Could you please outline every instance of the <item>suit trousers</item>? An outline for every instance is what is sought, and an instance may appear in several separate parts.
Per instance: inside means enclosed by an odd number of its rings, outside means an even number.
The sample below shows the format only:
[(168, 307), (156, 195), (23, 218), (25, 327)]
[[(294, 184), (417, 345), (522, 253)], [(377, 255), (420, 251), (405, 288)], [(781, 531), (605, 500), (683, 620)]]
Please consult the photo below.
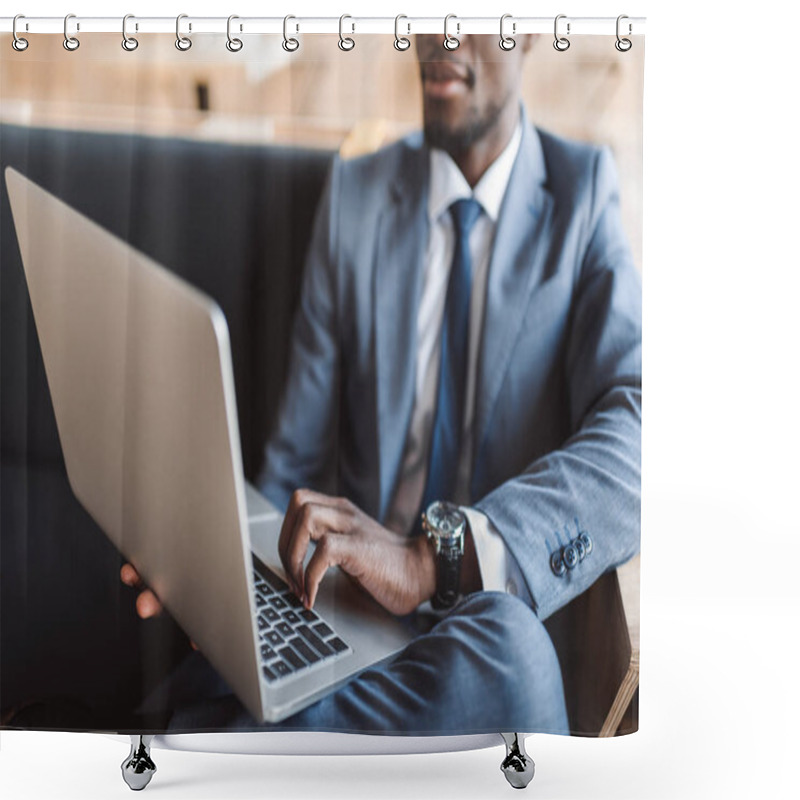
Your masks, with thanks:
[(397, 656), (363, 672), (337, 690), (279, 723), (260, 723), (253, 718), (199, 651), (189, 654), (145, 702), (139, 711), (166, 710), (169, 720), (167, 731), (173, 733), (228, 730), (245, 731), (282, 730), (306, 730), (380, 734), (451, 735), (489, 732), (520, 732), (569, 733), (561, 673), (555, 650), (545, 628), (530, 607), (512, 595), (496, 592), (477, 592), (462, 600), (447, 616), (431, 625), (416, 619), (415, 625), (431, 628), (415, 637)]

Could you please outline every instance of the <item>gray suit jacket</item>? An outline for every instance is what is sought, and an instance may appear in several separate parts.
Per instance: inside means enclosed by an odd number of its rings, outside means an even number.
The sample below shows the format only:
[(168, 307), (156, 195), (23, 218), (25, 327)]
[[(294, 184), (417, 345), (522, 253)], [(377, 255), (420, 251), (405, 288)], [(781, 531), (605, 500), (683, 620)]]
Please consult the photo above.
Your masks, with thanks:
[[(502, 206), (490, 263), (477, 385), (471, 503), (492, 521), (518, 563), (542, 620), (589, 587), (602, 573), (629, 559), (639, 548), (640, 533), (641, 290), (620, 220), (616, 173), (608, 151), (566, 141), (533, 128), (525, 120), (521, 146)], [(377, 520), (383, 520), (395, 489), (414, 400), (416, 319), (428, 238), (427, 202), (429, 157), (419, 134), (366, 157), (334, 163), (317, 215), (294, 332), (288, 379), (277, 426), (268, 445), (260, 489), (284, 509), (293, 489), (304, 486), (345, 495)], [(573, 569), (558, 577), (550, 567), (550, 554), (576, 536), (578, 525), (592, 536), (593, 551)]]

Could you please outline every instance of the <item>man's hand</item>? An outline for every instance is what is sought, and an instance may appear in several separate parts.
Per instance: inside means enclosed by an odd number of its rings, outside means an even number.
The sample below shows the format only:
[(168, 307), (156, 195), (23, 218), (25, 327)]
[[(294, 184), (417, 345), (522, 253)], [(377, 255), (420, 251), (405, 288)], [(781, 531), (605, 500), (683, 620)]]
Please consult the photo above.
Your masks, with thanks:
[(136, 602), (136, 607), (137, 613), (143, 620), (154, 616), (158, 616), (162, 611), (163, 607), (154, 592), (145, 586), (141, 578), (135, 568), (129, 563), (124, 563), (119, 574), (122, 582), (131, 587), (140, 590)]
[[(136, 610), (140, 618), (145, 619), (160, 615), (163, 609), (163, 606), (153, 591), (146, 587), (143, 582), (136, 569), (130, 563), (126, 563), (121, 567), (120, 576), (122, 582), (131, 587), (140, 590), (136, 602)], [(198, 649), (197, 645), (191, 640), (191, 647), (196, 650)]]
[[(329, 567), (339, 566), (392, 614), (406, 615), (434, 594), (436, 584), (434, 555), (424, 536), (410, 538), (397, 535), (382, 526), (346, 499), (332, 497), (309, 490), (301, 489), (293, 493), (283, 524), (279, 541), (279, 554), (293, 589), (309, 609), (314, 605), (320, 583)], [(305, 570), (302, 565), (311, 541), (315, 543), (315, 550)]]

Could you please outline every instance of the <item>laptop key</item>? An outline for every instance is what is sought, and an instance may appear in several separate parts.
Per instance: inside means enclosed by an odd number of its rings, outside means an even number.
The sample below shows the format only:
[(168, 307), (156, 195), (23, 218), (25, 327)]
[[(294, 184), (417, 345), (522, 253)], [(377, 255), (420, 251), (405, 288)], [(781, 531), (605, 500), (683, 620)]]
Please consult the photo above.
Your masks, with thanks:
[(297, 637), (289, 641), (289, 644), (306, 659), (309, 664), (313, 664), (320, 661), (320, 657), (304, 640), (299, 637)]
[(273, 623), (279, 621), (280, 617), (277, 611), (273, 608), (267, 608), (261, 612), (261, 616), (265, 617), (268, 621)]
[(266, 644), (261, 644), (261, 655), (263, 660), (269, 661), (277, 657), (276, 653), (270, 645)]
[(289, 647), (284, 647), (279, 652), (280, 656), (294, 668), (295, 671), (306, 667), (308, 665)]
[(283, 644), (284, 640), (282, 636), (275, 631), (269, 631), (266, 636), (267, 641), (273, 646), (277, 646)]
[(300, 622), (300, 617), (292, 610), (283, 612), (283, 616), (286, 621), (292, 624), (296, 624)]
[(327, 641), (327, 643), (337, 652), (342, 652), (350, 648), (338, 637), (336, 637)]
[(308, 609), (305, 609), (299, 613), (301, 617), (308, 622), (318, 622), (319, 620), (318, 616), (312, 611)]
[(276, 574), (269, 570), (264, 576), (264, 580), (271, 585), (271, 587), (279, 593), (283, 593), (289, 590), (288, 585)]
[(301, 600), (297, 596), (290, 592), (283, 595), (283, 598), (290, 607), (294, 609), (299, 609), (303, 607)]
[(274, 671), (278, 675), (282, 677), (291, 674), (292, 670), (290, 668), (284, 661), (279, 661), (271, 665), (271, 667)]
[(278, 676), (267, 666), (262, 666), (262, 670), (266, 678), (270, 681), (276, 680)]
[(306, 625), (302, 625), (297, 627), (297, 631), (321, 656), (327, 656), (332, 655), (334, 651), (326, 644)]
[(257, 607), (262, 607), (266, 604), (266, 600), (260, 595), (256, 595), (256, 603)]
[(269, 622), (265, 619), (264, 619), (262, 615), (259, 615), (258, 620), (258, 628), (261, 630), (265, 629), (269, 627)]
[(323, 622), (321, 622), (318, 624), (313, 626), (313, 631), (322, 638), (326, 639), (334, 634), (330, 627)]
[(282, 636), (289, 637), (293, 635), (294, 631), (291, 625), (286, 622), (280, 622), (274, 627)]
[(269, 603), (276, 609), (285, 609), (287, 606), (286, 602), (280, 597), (277, 596), (270, 598)]

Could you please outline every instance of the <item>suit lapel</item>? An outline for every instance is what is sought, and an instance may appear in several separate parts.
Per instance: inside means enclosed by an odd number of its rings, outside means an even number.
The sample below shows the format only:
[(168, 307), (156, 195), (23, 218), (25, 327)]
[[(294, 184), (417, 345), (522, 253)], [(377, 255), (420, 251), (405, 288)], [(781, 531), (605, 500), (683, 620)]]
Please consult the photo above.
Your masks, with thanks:
[(427, 210), (428, 178), (427, 149), (421, 146), (407, 148), (397, 182), (391, 187), (389, 203), (380, 218), (376, 251), (374, 292), (375, 324), (375, 365), (377, 408), (377, 426), (380, 476), (379, 520), (384, 517), (402, 460), (406, 437), (414, 404), (417, 341), (416, 330), (429, 223)]
[(538, 134), (523, 117), (523, 135), (519, 152), (500, 211), (489, 268), (482, 340), (478, 367), (473, 464), (479, 464), (480, 452), (488, 433), (492, 413), (522, 325), (532, 292), (541, 279), (551, 236), (552, 197), (545, 187), (546, 169)]

